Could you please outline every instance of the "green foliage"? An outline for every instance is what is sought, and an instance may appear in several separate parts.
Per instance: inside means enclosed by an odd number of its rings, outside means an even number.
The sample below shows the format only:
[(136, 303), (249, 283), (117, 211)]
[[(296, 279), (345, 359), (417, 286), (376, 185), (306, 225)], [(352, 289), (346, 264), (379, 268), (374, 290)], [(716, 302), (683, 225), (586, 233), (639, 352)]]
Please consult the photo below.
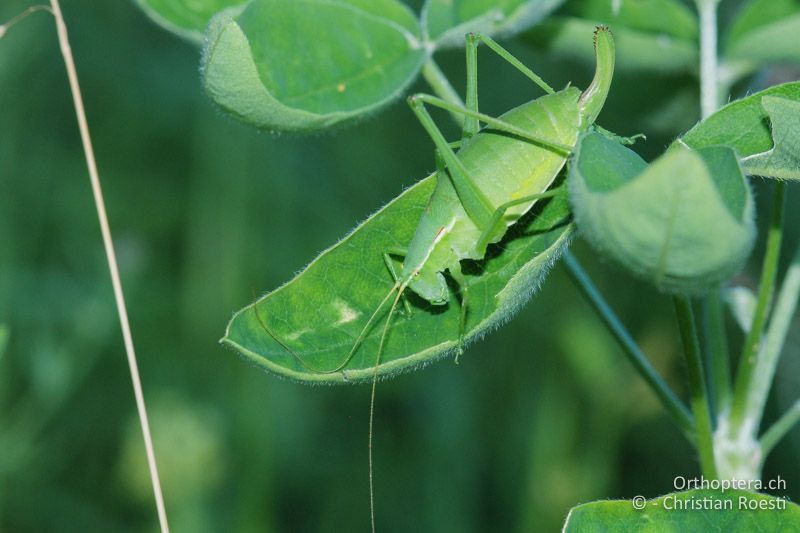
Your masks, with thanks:
[(9, 331), (7, 326), (0, 324), (0, 358), (2, 358), (4, 354), (8, 340), (9, 336)]
[(742, 161), (745, 171), (750, 174), (783, 179), (800, 179), (800, 165), (797, 160), (798, 132), (797, 124), (800, 124), (800, 81), (773, 87), (729, 104), (700, 123), (683, 136), (682, 141), (692, 148), (699, 148), (723, 145), (733, 148)]
[(359, 0), (254, 0), (239, 14), (221, 13), (211, 22), (204, 50), (203, 77), (206, 90), (219, 105), (242, 120), (262, 128), (296, 131), (320, 129), (371, 111), (396, 98), (417, 74), (427, 54), (422, 44), (418, 24), (412, 13), (396, 0), (365, 1)]
[(800, 101), (794, 101), (787, 99), (767, 96), (762, 99), (762, 105), (769, 116), (772, 126), (773, 147), (767, 151), (753, 155), (744, 160), (744, 167), (750, 174), (781, 179), (800, 179)]
[[(419, 217), (433, 191), (435, 180), (433, 175), (413, 186), (354, 230), (350, 235), (318, 257), (294, 279), (236, 314), (230, 323), (223, 341), (236, 348), (250, 360), (270, 371), (299, 381), (340, 383), (369, 380), (373, 375), (383, 321), (378, 321), (342, 372), (326, 373), (319, 372), (335, 369), (344, 362), (356, 338), (394, 284), (382, 257), (385, 250), (404, 246), (411, 240)], [(517, 313), (539, 286), (551, 266), (567, 244), (572, 227), (568, 222), (568, 210), (565, 194), (546, 202), (546, 207), (520, 221), (499, 245), (489, 251), (487, 258), (465, 271), (470, 287), (470, 304), (466, 327), (467, 341), (477, 338), (508, 320)], [(411, 315), (404, 311), (393, 318), (378, 370), (379, 376), (388, 376), (419, 367), (453, 353), (458, 344), (459, 316), (458, 295), (454, 291), (447, 306), (431, 306), (408, 291)], [(282, 342), (292, 349), (297, 357), (290, 353), (265, 330), (262, 322)], [(387, 305), (379, 316), (386, 317)]]
[(224, 9), (241, 6), (249, 0), (136, 0), (140, 7), (157, 23), (168, 30), (192, 41), (200, 43), (203, 37), (203, 33), (211, 18), (217, 13)]
[(479, 32), (489, 35), (501, 34), (507, 36), (523, 30), (533, 25), (561, 4), (565, 0), (463, 0), (455, 2), (451, 0), (427, 0), (423, 8), (421, 18), (424, 24), (428, 38), (437, 48), (463, 45), (464, 35), (469, 32)]
[(606, 533), (622, 531), (634, 533), (656, 532), (663, 533), (680, 533), (705, 530), (724, 531), (728, 533), (750, 533), (754, 531), (795, 532), (800, 526), (800, 507), (785, 499), (757, 493), (735, 490), (722, 492), (703, 489), (697, 489), (667, 495), (647, 501), (644, 509), (635, 509), (631, 500), (601, 501), (576, 506), (570, 512), (563, 529), (564, 533)]
[(676, 0), (642, 0), (621, 2), (619, 12), (614, 12), (611, 2), (598, 2), (589, 0), (567, 3), (563, 16), (551, 19), (529, 35), (532, 41), (545, 46), (549, 51), (564, 56), (580, 59), (589, 62), (594, 57), (591, 45), (580, 38), (599, 23), (610, 25), (614, 34), (618, 52), (617, 66), (620, 70), (673, 72), (688, 71), (696, 67), (698, 56), (697, 38), (698, 26), (695, 14), (681, 2)]
[(698, 291), (725, 280), (740, 270), (751, 249), (754, 237), (753, 202), (749, 188), (733, 150), (726, 147), (712, 147), (694, 151), (677, 143), (649, 166), (631, 150), (599, 133), (590, 133), (583, 138), (575, 152), (569, 175), (570, 198), (580, 232), (599, 250), (633, 272), (663, 289), (673, 291)]
[[(185, 503), (196, 501), (205, 493), (209, 492), (219, 485), (225, 471), (223, 444), (220, 438), (220, 419), (206, 407), (190, 403), (187, 399), (173, 393), (163, 393), (149, 397), (148, 404), (152, 429), (155, 440), (154, 445), (159, 454), (159, 467), (161, 478), (166, 487), (174, 487), (169, 496), (171, 501), (179, 508)], [(120, 482), (139, 502), (148, 503), (152, 497), (152, 490), (138, 416), (131, 416), (123, 425), (124, 431), (120, 449), (117, 470)], [(195, 521), (202, 521), (203, 514), (195, 515)]]
[[(97, 120), (94, 134), (115, 144), (103, 157), (114, 186), (109, 188), (109, 205), (139, 197), (141, 209), (116, 212), (123, 266), (132, 301), (147, 383), (179, 393), (181, 409), (163, 409), (155, 436), (168, 433), (170, 419), (196, 441), (185, 459), (167, 448), (167, 466), (178, 466), (167, 487), (171, 517), (190, 517), (188, 530), (236, 528), (262, 531), (309, 530), (331, 524), (344, 531), (364, 526), (363, 453), (352, 440), (363, 409), (363, 388), (305, 391), (261, 376), (221, 355), (209, 342), (230, 309), (256, 286), (282, 279), (354, 218), (396, 192), (398, 176), (418, 176), (430, 153), (417, 125), (398, 111), (388, 129), (370, 123), (333, 139), (263, 138), (220, 118), (197, 98), (193, 51), (153, 37), (129, 7), (75, 0), (68, 16), (89, 86), (103, 87), (123, 56), (155, 97), (143, 99), (136, 83), (119, 83), (113, 97), (90, 102), (97, 117), (120, 117), (124, 120)], [(52, 128), (71, 128), (75, 117), (51, 93), (63, 81), (63, 67), (43, 45), (42, 32), (20, 29), (2, 45), (0, 156), (5, 170), (0, 203), (0, 249), (2, 318), (27, 345), (6, 354), (2, 376), (3, 419), (1, 484), (16, 487), (0, 501), (0, 530), (54, 530), (66, 523), (83, 530), (151, 529), (152, 512), (134, 428), (120, 436), (118, 426), (132, 411), (120, 350), (93, 217), (88, 217), (81, 180), (52, 178), (84, 175), (83, 160)], [(574, 502), (607, 496), (621, 486), (641, 486), (644, 494), (660, 493), (676, 471), (688, 471), (694, 455), (659, 418), (657, 409), (619, 360), (617, 347), (557, 274), (535, 306), (491, 342), (474, 347), (469, 356), (487, 364), (433, 369), (380, 389), (377, 409), (393, 405), (391, 430), (379, 422), (375, 450), (395, 450), (380, 467), (379, 499), (405, 502), (416, 511), (410, 520), (394, 506), (379, 506), (380, 520), (393, 520), (395, 528), (457, 531), (494, 529), (555, 530), (554, 517)], [(642, 83), (616, 83), (614, 98), (625, 103), (623, 111), (606, 110), (602, 119), (623, 124), (626, 132), (657, 130), (672, 139), (681, 132), (668, 117), (694, 109), (691, 99), (631, 111), (628, 103), (647, 94), (642, 85), (674, 87), (675, 77), (657, 77), (655, 71), (683, 72), (694, 68), (697, 47), (692, 37), (618, 22), (619, 69), (634, 71)], [(777, 92), (730, 109), (716, 128), (705, 122), (693, 130), (698, 146), (728, 145), (763, 160), (775, 144), (790, 147), (793, 97)], [(674, 371), (671, 314), (632, 292), (630, 279), (607, 272), (599, 261), (586, 263), (605, 290), (624, 296), (615, 301), (623, 321), (645, 333), (647, 351), (668, 374)], [(672, 461), (643, 470), (613, 468), (621, 449), (633, 456), (670, 456)], [(535, 55), (535, 68), (574, 80), (585, 72), (553, 56)], [(503, 90), (503, 107), (518, 93), (500, 68), (481, 75)], [(764, 50), (748, 28), (752, 49), (743, 52), (767, 57), (786, 49), (795, 33), (785, 31), (783, 45)], [(78, 468), (89, 455), (97, 465), (119, 465), (123, 486), (110, 488), (108, 468)], [(788, 446), (774, 463), (791, 476), (798, 472), (794, 450)], [(776, 406), (784, 394), (796, 395), (790, 371), (778, 376)], [(0, 11), (11, 17), (28, 4), (11, 0)], [(48, 158), (26, 158), (25, 146), (40, 146)], [(202, 401), (212, 402), (222, 417), (203, 417)], [(210, 9), (195, 21), (190, 37), (197, 40)], [(302, 517), (288, 510), (299, 494), (305, 497)], [(798, 225), (794, 211), (787, 210), (787, 233)], [(573, 20), (577, 29), (592, 27), (588, 15)], [(191, 469), (212, 457), (212, 469), (199, 473)], [(582, 43), (558, 33), (564, 48)], [(582, 3), (607, 11), (612, 1)], [(170, 157), (141, 157), (168, 147)], [(42, 189), (63, 202), (40, 201)], [(452, 441), (463, 443), (463, 453), (452, 454)], [(623, 11), (645, 1), (622, 0)], [(753, 28), (777, 27), (778, 17)], [(37, 238), (17, 239), (18, 227)], [(454, 331), (454, 316), (448, 308), (444, 317)], [(756, 2), (765, 15), (773, 2)], [(54, 503), (43, 514), (41, 500)], [(574, 57), (589, 57), (588, 46)], [(657, 12), (654, 25), (668, 18)]]
[(253, 0), (249, 2), (216, 0), (198, 3), (176, 0), (140, 0), (140, 5), (164, 27), (197, 41), (210, 16), (217, 12), (206, 30), (203, 53), (203, 82), (207, 92), (218, 105), (242, 121), (263, 129), (287, 131), (310, 131), (322, 129), (369, 114), (397, 98), (418, 75), (422, 66), (436, 49), (462, 44), (467, 31), (509, 35), (526, 29), (557, 7), (564, 0), (471, 0), (455, 4), (444, 0), (429, 0), (423, 7), (423, 29), (416, 15), (398, 0)]
[(800, 40), (797, 35), (800, 31), (800, 3), (796, 0), (754, 0), (745, 5), (731, 25), (724, 51), (725, 58), (730, 61), (745, 61), (756, 65), (776, 63), (800, 62)]

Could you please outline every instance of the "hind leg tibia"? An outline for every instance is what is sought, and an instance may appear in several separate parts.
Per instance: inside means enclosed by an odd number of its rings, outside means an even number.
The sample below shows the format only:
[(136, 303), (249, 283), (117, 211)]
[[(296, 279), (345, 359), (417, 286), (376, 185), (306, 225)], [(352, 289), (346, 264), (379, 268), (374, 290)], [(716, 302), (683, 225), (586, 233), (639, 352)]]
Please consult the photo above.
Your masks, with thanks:
[[(382, 254), (384, 262), (392, 277), (395, 283), (399, 285), (400, 281), (393, 261), (392, 256), (403, 257), (404, 259), (407, 254), (407, 250), (400, 248), (390, 248)], [(410, 303), (404, 293), (402, 297), (404, 308), (408, 316), (410, 316), (412, 312)]]
[(508, 51), (490, 37), (479, 33), (477, 34), (468, 34), (466, 38), (468, 48), (471, 46), (477, 47), (478, 41), (482, 42), (487, 45), (490, 49), (522, 73), (548, 94), (552, 94), (556, 91), (539, 76), (526, 66)]

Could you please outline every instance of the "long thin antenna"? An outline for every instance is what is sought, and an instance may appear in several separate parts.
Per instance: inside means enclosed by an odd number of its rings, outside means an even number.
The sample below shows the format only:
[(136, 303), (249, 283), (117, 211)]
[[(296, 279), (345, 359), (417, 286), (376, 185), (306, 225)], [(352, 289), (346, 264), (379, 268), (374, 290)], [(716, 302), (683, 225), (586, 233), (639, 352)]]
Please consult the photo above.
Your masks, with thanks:
[(376, 533), (374, 495), (373, 464), (373, 433), (376, 391), (379, 365), (387, 334), (395, 309), (409, 281), (406, 282), (399, 285), (397, 294), (393, 302), (383, 329), (378, 348), (374, 369), (372, 383), (370, 403), (368, 439), (368, 460), (369, 482), (370, 511), (371, 529), (372, 533)]
[(66, 28), (58, 0), (50, 0), (57, 27), (59, 44), (64, 60), (68, 76), (82, 141), (101, 230), (127, 356), (136, 402), (144, 440), (160, 525), (162, 533), (168, 533), (169, 529), (167, 517), (156, 462), (133, 342), (121, 283), (103, 195), (79, 84)]

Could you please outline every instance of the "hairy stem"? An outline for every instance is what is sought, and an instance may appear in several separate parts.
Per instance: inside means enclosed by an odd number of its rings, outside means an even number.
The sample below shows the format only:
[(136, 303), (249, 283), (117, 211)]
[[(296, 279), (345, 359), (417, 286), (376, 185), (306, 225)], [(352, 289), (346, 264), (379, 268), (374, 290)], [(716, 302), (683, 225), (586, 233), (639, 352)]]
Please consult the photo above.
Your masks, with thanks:
[(758, 361), (762, 338), (774, 290), (778, 267), (782, 237), (785, 199), (785, 183), (777, 180), (774, 192), (772, 217), (768, 235), (760, 282), (756, 309), (751, 327), (746, 337), (741, 355), (731, 411), (731, 424), (734, 429), (740, 427), (748, 409), (747, 405), (754, 374)]
[(654, 392), (673, 419), (690, 441), (694, 440), (694, 424), (692, 416), (686, 407), (677, 397), (667, 383), (663, 380), (620, 321), (574, 256), (569, 251), (564, 254), (564, 262), (573, 280), (621, 346), (627, 358)]
[[(700, 86), (701, 118), (705, 119), (718, 109), (720, 92), (718, 57), (717, 7), (720, 0), (695, 0), (700, 20)], [(705, 326), (705, 332), (709, 335), (707, 344), (710, 361), (709, 372), (715, 395), (715, 408), (719, 411), (729, 403), (730, 391), (729, 361), (730, 355), (727, 346), (727, 336), (721, 302), (720, 288), (715, 288), (705, 303), (706, 312), (702, 316)]]
[(701, 110), (702, 118), (706, 118), (717, 110), (719, 101), (718, 65), (717, 46), (717, 7), (719, 0), (696, 0), (700, 23), (700, 70), (701, 92)]
[(690, 299), (684, 295), (678, 295), (673, 298), (685, 355), (689, 380), (692, 410), (694, 414), (696, 434), (696, 444), (700, 457), (701, 470), (704, 476), (709, 479), (717, 479), (717, 473), (713, 440), (713, 429), (698, 337)]
[(127, 311), (122, 288), (117, 261), (107, 215), (95, 157), (80, 88), (66, 28), (58, 0), (51, 0), (51, 5), (56, 24), (59, 44), (63, 57), (68, 76), (81, 137), (99, 221), (110, 274), (131, 375), (135, 398), (143, 435), (160, 524), (162, 532), (169, 532), (166, 513), (155, 458), (150, 430)]

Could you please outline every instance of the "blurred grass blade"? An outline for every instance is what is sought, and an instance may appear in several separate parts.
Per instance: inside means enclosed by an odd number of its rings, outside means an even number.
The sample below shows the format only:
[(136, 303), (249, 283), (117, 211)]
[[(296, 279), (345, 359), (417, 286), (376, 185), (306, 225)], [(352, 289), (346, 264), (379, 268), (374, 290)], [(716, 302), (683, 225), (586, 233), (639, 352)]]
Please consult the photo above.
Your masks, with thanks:
[(3, 358), (8, 341), (9, 335), (9, 331), (7, 325), (0, 324), (0, 361)]
[(800, 167), (797, 154), (800, 149), (800, 82), (793, 82), (773, 87), (731, 103), (701, 122), (684, 135), (682, 141), (694, 149), (720, 145), (732, 147), (742, 160), (744, 170), (749, 174), (782, 179), (800, 179)]
[(556, 54), (591, 62), (594, 56), (592, 46), (580, 37), (599, 24), (608, 24), (614, 33), (617, 49), (616, 68), (622, 70), (643, 70), (663, 72), (688, 72), (695, 68), (698, 60), (697, 38), (698, 26), (696, 15), (678, 0), (639, 0), (622, 2), (618, 11), (613, 10), (612, 2), (581, 1), (566, 4), (563, 17), (551, 19), (529, 34), (530, 40)]
[[(277, 337), (292, 348), (305, 363), (316, 369), (334, 369), (343, 361), (370, 316), (392, 287), (393, 281), (382, 257), (382, 252), (408, 244), (435, 185), (434, 177), (428, 177), (409, 189), (358, 227), (347, 237), (326, 251), (290, 282), (256, 301), (259, 315)], [(563, 193), (519, 221), (499, 245), (489, 250), (485, 260), (463, 267), (470, 286), (466, 332), (467, 340), (476, 340), (508, 320), (526, 303), (567, 244), (572, 231), (566, 197)], [(452, 291), (449, 305), (433, 306), (406, 291), (413, 313), (399, 311), (394, 317), (378, 371), (380, 376), (388, 376), (418, 368), (454, 352), (457, 347), (460, 311), (457, 291)], [(299, 381), (340, 383), (372, 379), (378, 341), (387, 309), (379, 314), (378, 327), (373, 327), (352, 359), (342, 371), (329, 374), (310, 372), (269, 335), (261, 325), (252, 304), (234, 315), (222, 341), (236, 348), (246, 357), (267, 370)]]
[(565, 0), (463, 0), (456, 2), (449, 0), (427, 0), (422, 11), (422, 19), (429, 39), (434, 42), (437, 48), (457, 46), (463, 46), (465, 33), (478, 32), (488, 35), (497, 35), (508, 36), (524, 30), (535, 24), (560, 5)]
[(224, 9), (243, 5), (249, 0), (135, 0), (150, 18), (165, 29), (199, 44), (202, 40), (204, 30), (213, 16)]
[(729, 61), (750, 61), (755, 63), (754, 68), (764, 64), (779, 63), (800, 63), (800, 40), (797, 36), (800, 32), (800, 4), (795, 0), (755, 0), (746, 5), (739, 13), (732, 24), (724, 49), (724, 58)]
[(754, 239), (753, 204), (751, 193), (735, 154), (729, 147), (715, 147), (693, 151), (677, 143), (649, 166), (635, 152), (596, 132), (584, 136), (575, 154), (569, 177), (570, 196), (579, 229), (596, 248), (633, 272), (663, 289), (673, 291), (697, 291), (726, 279), (738, 271), (749, 254)]
[(369, 113), (397, 98), (418, 73), (428, 54), (422, 44), (418, 23), (414, 15), (401, 3), (396, 0), (254, 0), (239, 12), (223, 12), (213, 19), (207, 31), (203, 57), (203, 80), (207, 91), (217, 104), (241, 120), (260, 128), (289, 131), (308, 131), (325, 128)]
[(800, 507), (784, 498), (737, 490), (717, 491), (700, 489), (670, 494), (646, 501), (637, 496), (635, 500), (599, 501), (576, 506), (570, 511), (563, 529), (564, 533), (577, 533), (611, 531), (678, 533), (700, 531), (719, 530), (728, 533), (750, 533), (756, 531), (800, 531)]
[(743, 286), (737, 286), (724, 289), (724, 298), (736, 322), (745, 334), (749, 332), (752, 326), (757, 304), (757, 298), (754, 292), (750, 288)]

